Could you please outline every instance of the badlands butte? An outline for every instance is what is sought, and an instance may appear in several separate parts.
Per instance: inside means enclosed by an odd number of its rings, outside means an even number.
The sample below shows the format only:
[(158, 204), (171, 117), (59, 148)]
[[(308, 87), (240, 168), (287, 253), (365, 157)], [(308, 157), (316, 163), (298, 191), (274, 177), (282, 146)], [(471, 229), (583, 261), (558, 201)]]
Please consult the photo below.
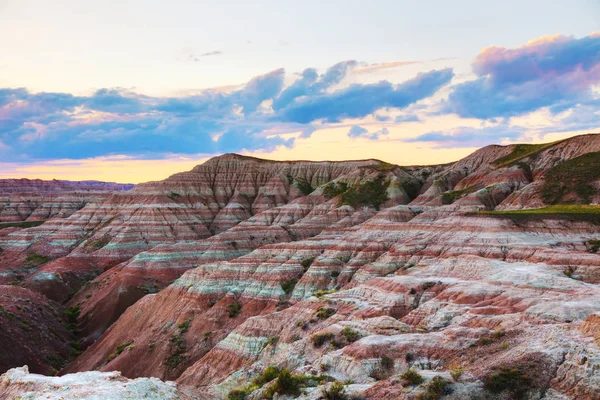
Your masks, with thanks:
[(0, 180), (0, 398), (315, 399), (600, 399), (600, 135), (590, 134), (545, 144), (490, 145), (457, 162), (442, 165), (402, 167), (376, 160), (333, 162), (292, 161), (283, 163), (227, 153), (165, 180), (132, 186), (94, 182)]

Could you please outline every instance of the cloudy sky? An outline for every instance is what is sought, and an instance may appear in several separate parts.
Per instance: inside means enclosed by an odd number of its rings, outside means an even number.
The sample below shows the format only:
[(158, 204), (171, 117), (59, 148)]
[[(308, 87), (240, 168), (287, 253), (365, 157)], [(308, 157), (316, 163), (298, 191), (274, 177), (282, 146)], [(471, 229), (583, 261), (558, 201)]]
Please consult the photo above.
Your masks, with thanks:
[(550, 1), (432, 1), (428, 2), (373, 0), (285, 1), (249, 0), (190, 1), (0, 0), (0, 177), (91, 179), (132, 182), (162, 179), (175, 172), (186, 170), (214, 155), (233, 152), (274, 159), (334, 160), (376, 158), (403, 165), (452, 162), (487, 144), (548, 142), (577, 134), (600, 131), (600, 3), (596, 0)]

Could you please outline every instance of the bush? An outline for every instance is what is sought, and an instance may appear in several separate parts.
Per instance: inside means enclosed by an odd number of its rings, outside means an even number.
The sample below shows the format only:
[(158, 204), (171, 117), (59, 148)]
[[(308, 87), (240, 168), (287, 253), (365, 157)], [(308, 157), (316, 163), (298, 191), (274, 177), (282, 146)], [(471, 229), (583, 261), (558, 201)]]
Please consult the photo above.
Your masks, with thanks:
[(360, 183), (356, 186), (351, 187), (341, 194), (339, 205), (347, 204), (355, 208), (362, 206), (371, 206), (378, 210), (382, 204), (389, 199), (387, 191), (390, 182), (385, 180), (384, 176), (379, 176), (376, 180)]
[(282, 288), (286, 295), (288, 295), (293, 292), (294, 289), (296, 284), (297, 284), (297, 280), (295, 279), (291, 279), (286, 281), (282, 284)]
[(436, 376), (425, 385), (425, 390), (417, 395), (416, 400), (438, 400), (442, 395), (450, 393), (450, 386), (448, 381), (439, 376)]
[(287, 395), (298, 396), (300, 393), (300, 386), (301, 380), (294, 377), (289, 370), (284, 368), (280, 371), (279, 375), (274, 383), (267, 388), (264, 393), (264, 397), (269, 399), (273, 397), (275, 393), (283, 395)]
[(315, 292), (314, 293), (315, 296), (319, 298), (325, 295), (331, 294), (337, 292), (337, 290), (336, 289), (332, 289), (330, 290), (318, 290)]
[(230, 318), (235, 318), (240, 312), (242, 308), (242, 304), (238, 301), (234, 301), (234, 302), (228, 305), (227, 308), (228, 314)]
[(42, 264), (46, 263), (51, 260), (51, 258), (46, 256), (41, 255), (33, 251), (27, 253), (27, 256), (24, 262), (25, 265), (30, 266), (38, 266)]
[(459, 380), (463, 373), (463, 369), (462, 367), (458, 367), (453, 369), (450, 371), (450, 374), (453, 380), (456, 382)]
[(592, 239), (587, 242), (590, 248), (590, 252), (594, 253), (598, 253), (596, 252), (600, 251), (600, 239)]
[(334, 198), (334, 197), (338, 196), (343, 193), (348, 189), (348, 187), (347, 183), (343, 182), (339, 182), (335, 183), (330, 183), (325, 186), (323, 190), (323, 195), (328, 199)]
[(325, 400), (346, 400), (347, 398), (344, 385), (341, 382), (337, 381), (332, 383), (329, 387), (324, 387), (321, 391), (321, 398)]
[(305, 269), (303, 270), (308, 270), (308, 269), (312, 264), (315, 258), (316, 257), (309, 257), (311, 258), (306, 258), (301, 261), (301, 266)]
[(351, 343), (356, 341), (360, 338), (360, 334), (356, 331), (349, 327), (345, 327), (341, 332), (347, 341), (347, 342)]
[(317, 318), (323, 320), (327, 319), (332, 316), (336, 313), (336, 310), (332, 308), (320, 307), (315, 314)]
[(324, 344), (332, 339), (333, 339), (334, 335), (333, 334), (328, 332), (329, 333), (322, 333), (313, 335), (311, 339), (314, 346), (316, 347), (320, 347)]
[(64, 312), (64, 316), (66, 317), (67, 325), (67, 329), (71, 331), (75, 331), (78, 318), (79, 318), (80, 312), (80, 306), (78, 305), (76, 306), (67, 308)]
[(401, 373), (400, 377), (404, 385), (419, 385), (424, 382), (424, 378), (415, 370), (411, 368), (410, 368), (402, 374)]
[(183, 334), (187, 332), (189, 328), (190, 324), (190, 320), (189, 319), (177, 325), (178, 328), (181, 334)]
[(309, 181), (302, 179), (296, 179), (295, 184), (296, 182), (296, 186), (300, 191), (303, 195), (307, 195), (311, 194), (314, 190), (314, 188)]
[(106, 358), (105, 363), (108, 363), (120, 355), (124, 350), (132, 345), (133, 341), (134, 340), (130, 340), (128, 341), (120, 344), (116, 347), (115, 351)]
[(484, 388), (490, 392), (495, 394), (499, 394), (503, 392), (508, 392), (512, 395), (514, 399), (523, 399), (529, 387), (530, 379), (518, 369), (501, 368), (500, 372), (491, 375), (484, 379)]

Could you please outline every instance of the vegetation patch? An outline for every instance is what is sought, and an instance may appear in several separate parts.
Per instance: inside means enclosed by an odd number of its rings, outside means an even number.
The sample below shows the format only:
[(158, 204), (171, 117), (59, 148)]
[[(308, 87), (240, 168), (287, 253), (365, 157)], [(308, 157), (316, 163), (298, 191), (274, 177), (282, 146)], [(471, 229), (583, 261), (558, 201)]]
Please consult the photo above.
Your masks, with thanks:
[(530, 386), (530, 379), (518, 369), (514, 369), (502, 368), (499, 372), (491, 375), (484, 379), (484, 388), (490, 392), (496, 394), (507, 392), (511, 394), (513, 399), (520, 399), (524, 398)]
[(324, 387), (321, 391), (321, 398), (325, 400), (345, 400), (349, 397), (346, 395), (344, 383), (337, 381), (332, 383), (329, 387)]
[(498, 167), (502, 167), (510, 165), (524, 158), (532, 156), (560, 142), (551, 142), (553, 143), (539, 144), (516, 144), (512, 152), (507, 155), (500, 158), (494, 161), (493, 164)]
[(329, 290), (319, 290), (315, 292), (314, 291), (314, 296), (318, 297), (319, 298), (329, 294), (335, 293), (339, 290), (335, 289), (331, 289)]
[(284, 395), (298, 396), (302, 387), (311, 386), (315, 386), (324, 381), (327, 377), (320, 375), (321, 376), (305, 375), (292, 375), (288, 369), (280, 369), (274, 366), (269, 366), (260, 374), (248, 384), (242, 387), (230, 391), (226, 398), (228, 400), (241, 400), (245, 399), (255, 391), (270, 383), (269, 387), (263, 393), (262, 398), (267, 399), (273, 398), (275, 394)]
[(315, 258), (316, 257), (309, 257), (311, 258), (306, 258), (301, 261), (301, 265), (305, 271), (311, 266)]
[(240, 313), (242, 308), (242, 304), (238, 301), (234, 301), (234, 302), (228, 305), (227, 308), (228, 314), (230, 318), (234, 318)]
[(300, 191), (303, 195), (308, 195), (312, 193), (315, 189), (311, 184), (309, 181), (302, 179), (296, 179), (295, 181), (295, 185)]
[(336, 313), (336, 310), (332, 308), (322, 307), (320, 307), (315, 314), (317, 318), (323, 320), (327, 319), (332, 316)]
[(85, 242), (84, 249), (90, 252), (93, 252), (98, 250), (106, 246), (110, 241), (110, 237), (106, 235), (98, 239), (91, 239)]
[(177, 193), (178, 192), (171, 191), (170, 194), (167, 195), (168, 198), (174, 201), (175, 201), (181, 198), (181, 194)]
[(389, 198), (387, 192), (390, 182), (386, 180), (382, 175), (374, 180), (362, 182), (354, 186), (349, 186), (344, 182), (330, 183), (326, 185), (323, 191), (324, 196), (329, 199), (340, 196), (338, 206), (346, 204), (355, 208), (363, 206), (371, 206), (377, 209)]
[(420, 393), (416, 396), (416, 400), (436, 400), (440, 399), (443, 395), (450, 394), (451, 391), (450, 384), (451, 383), (439, 376), (436, 376), (424, 385), (424, 391)]
[(590, 252), (595, 253), (597, 253), (600, 249), (600, 239), (591, 239), (593, 240), (589, 240), (587, 243), (590, 249)]
[(460, 190), (453, 190), (447, 191), (443, 193), (441, 198), (443, 204), (451, 204), (453, 203), (460, 198), (465, 196), (476, 191), (476, 188), (473, 186)]
[(76, 331), (76, 327), (77, 321), (80, 315), (80, 307), (79, 305), (67, 308), (64, 312), (64, 316), (66, 320), (67, 324), (67, 329), (72, 332)]
[(361, 336), (360, 336), (359, 332), (356, 331), (349, 327), (345, 327), (341, 332), (344, 337), (348, 343), (352, 343), (360, 339)]
[(297, 280), (295, 279), (291, 279), (286, 281), (282, 284), (282, 288), (286, 295), (288, 295), (292, 293), (294, 289), (296, 284), (297, 284)]
[(45, 256), (39, 254), (34, 251), (32, 251), (27, 253), (27, 256), (24, 262), (25, 265), (32, 266), (38, 266), (45, 263), (49, 262), (52, 258)]
[(313, 335), (311, 338), (312, 344), (316, 347), (321, 347), (326, 343), (334, 338), (334, 337), (333, 333), (328, 332), (326, 333), (322, 333)]
[(20, 221), (16, 222), (6, 222), (0, 223), (0, 229), (9, 228), (9, 227), (26, 228), (34, 227), (42, 225), (45, 221)]
[(121, 354), (122, 354), (125, 349), (130, 348), (130, 347), (134, 341), (133, 340), (129, 340), (129, 341), (119, 344), (115, 349), (115, 351), (106, 358), (105, 363), (106, 364), (108, 363), (117, 357)]
[(424, 378), (415, 370), (412, 368), (410, 368), (402, 374), (400, 375), (403, 385), (408, 386), (414, 386), (419, 385), (424, 382)]
[(568, 202), (578, 202), (586, 204), (590, 203), (592, 198), (597, 192), (592, 183), (600, 179), (600, 152), (594, 152), (569, 160), (563, 162), (547, 171), (544, 177), (544, 184), (541, 190), (541, 196), (543, 201), (547, 204), (558, 204), (564, 202), (565, 197), (575, 194), (577, 198), (576, 200), (572, 199)]
[(534, 209), (529, 209), (506, 211), (479, 211), (474, 214), (493, 216), (494, 217), (509, 218), (516, 222), (525, 222), (531, 220), (556, 219), (565, 219), (575, 221), (589, 222), (600, 226), (600, 206), (596, 205), (553, 205), (551, 206)]

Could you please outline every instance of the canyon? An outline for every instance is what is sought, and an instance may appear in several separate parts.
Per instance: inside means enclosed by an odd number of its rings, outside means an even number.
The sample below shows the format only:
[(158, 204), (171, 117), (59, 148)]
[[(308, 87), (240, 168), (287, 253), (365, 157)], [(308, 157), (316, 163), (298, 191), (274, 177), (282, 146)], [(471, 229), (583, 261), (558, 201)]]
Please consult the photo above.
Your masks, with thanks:
[(65, 398), (259, 399), (263, 398), (342, 399), (599, 399), (600, 391), (600, 134), (589, 134), (544, 144), (489, 145), (454, 163), (428, 166), (400, 166), (373, 159), (352, 161), (273, 161), (228, 153), (164, 180), (133, 185), (86, 181), (0, 180), (0, 398), (36, 398), (60, 393)]

